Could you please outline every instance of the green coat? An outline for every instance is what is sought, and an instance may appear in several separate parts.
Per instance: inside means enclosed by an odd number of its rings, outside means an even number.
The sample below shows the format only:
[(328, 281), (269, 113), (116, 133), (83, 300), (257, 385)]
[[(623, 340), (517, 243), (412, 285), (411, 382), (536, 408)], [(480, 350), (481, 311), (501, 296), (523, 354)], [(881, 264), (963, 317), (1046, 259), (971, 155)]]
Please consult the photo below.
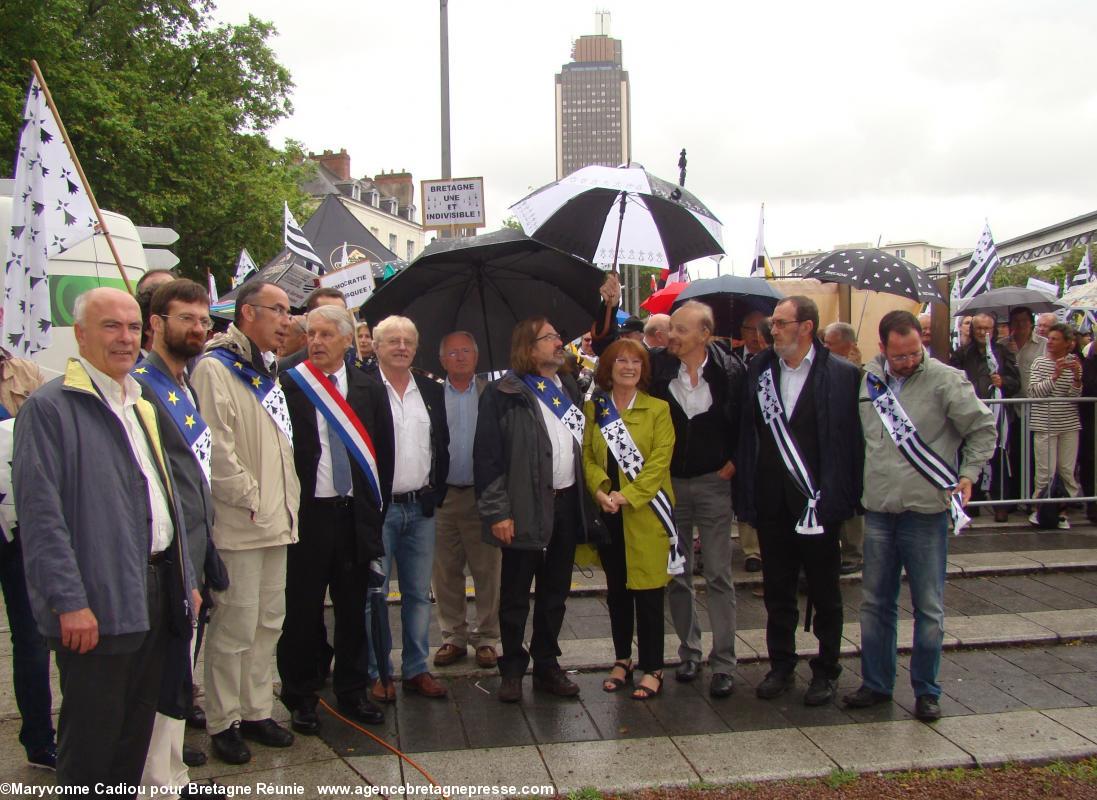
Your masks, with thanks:
[[(673, 503), (674, 497), (670, 474), (670, 464), (675, 441), (675, 435), (668, 403), (639, 391), (631, 408), (618, 410), (644, 460), (644, 466), (635, 482), (629, 480), (623, 471), (619, 472), (622, 493), (630, 503), (622, 509), (624, 534), (627, 588), (634, 590), (660, 588), (668, 583), (667, 565), (669, 552), (669, 538), (649, 503), (661, 487)], [(586, 422), (583, 451), (584, 471), (588, 490), (593, 497), (598, 490), (609, 493), (608, 452), (605, 440), (594, 418), (594, 403), (588, 400), (584, 407)]]

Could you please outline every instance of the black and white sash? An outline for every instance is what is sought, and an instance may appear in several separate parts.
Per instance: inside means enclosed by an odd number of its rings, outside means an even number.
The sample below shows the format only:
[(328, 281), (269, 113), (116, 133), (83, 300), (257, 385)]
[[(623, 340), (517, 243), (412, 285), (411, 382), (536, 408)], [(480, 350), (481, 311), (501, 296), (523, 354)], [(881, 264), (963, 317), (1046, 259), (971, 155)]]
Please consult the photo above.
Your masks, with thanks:
[[(1003, 449), (1008, 448), (1009, 426), (1009, 416), (1006, 408), (1000, 403), (989, 404), (994, 415), (997, 434), (997, 447)], [(1000, 367), (989, 339), (986, 346), (986, 358), (990, 375), (999, 374)], [(982, 487), (985, 491), (990, 489), (991, 468), (989, 463), (983, 468), (982, 479)], [(989, 399), (1000, 400), (1004, 396), (1000, 387), (992, 386)], [(1008, 458), (1005, 462), (1008, 470)]]
[(521, 376), (521, 379), (550, 411), (556, 416), (572, 435), (582, 448), (585, 426), (585, 418), (582, 412), (572, 401), (556, 384), (553, 379), (537, 375), (527, 375)]
[(954, 524), (954, 533), (958, 533), (971, 521), (963, 508), (959, 493), (954, 491), (958, 483), (957, 471), (929, 447), (920, 436), (915, 427), (896, 397), (884, 381), (872, 373), (867, 373), (866, 378), (869, 397), (885, 428), (901, 453), (914, 469), (933, 485), (949, 493), (950, 501), (949, 511)]
[(237, 376), (253, 394), (262, 407), (286, 438), (291, 448), (293, 443), (293, 429), (284, 394), (277, 380), (258, 372), (245, 360), (227, 348), (219, 347), (208, 352), (207, 356), (212, 357), (221, 362), (229, 371)]
[(774, 376), (774, 367), (771, 363), (769, 368), (762, 371), (759, 377), (757, 395), (763, 421), (769, 428), (790, 476), (808, 501), (804, 511), (795, 528), (797, 533), (809, 535), (824, 534), (824, 529), (817, 519), (817, 507), (821, 494), (816, 488), (809, 470), (788, 427), (788, 422)]
[[(596, 406), (595, 414), (598, 426), (610, 452), (630, 481), (635, 481), (644, 466), (644, 459), (613, 402), (612, 398), (606, 393), (598, 391), (591, 397)], [(682, 552), (673, 515), (673, 506), (667, 494), (661, 487), (650, 502), (651, 507), (670, 540), (667, 569), (668, 575), (678, 575), (684, 572), (685, 558)]]

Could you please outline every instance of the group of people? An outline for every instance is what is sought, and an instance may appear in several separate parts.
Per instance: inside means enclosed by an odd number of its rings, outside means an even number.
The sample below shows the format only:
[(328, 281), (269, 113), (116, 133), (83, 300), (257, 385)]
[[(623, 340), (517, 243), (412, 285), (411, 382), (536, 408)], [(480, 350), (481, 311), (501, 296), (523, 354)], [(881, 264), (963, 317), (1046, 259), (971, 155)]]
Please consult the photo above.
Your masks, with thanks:
[[(747, 571), (762, 571), (770, 670), (755, 692), (767, 700), (794, 686), (800, 574), (806, 577), (809, 623), (820, 644), (803, 703), (823, 706), (835, 698), (843, 618), (839, 575), (863, 568), (862, 686), (842, 700), (854, 708), (889, 701), (894, 687), (900, 573), (908, 574), (916, 621), (911, 672), (919, 719), (937, 719), (947, 536), (1000, 441), (996, 416), (979, 397), (985, 391), (1077, 394), (1080, 370), (1061, 351), (1070, 331), (1053, 324), (1045, 347), (1011, 316), (1011, 338), (987, 354), (982, 320), (954, 369), (927, 356), (924, 326), (910, 312), (892, 311), (879, 324), (879, 353), (861, 366), (852, 329), (837, 323), (822, 331), (815, 302), (798, 295), (744, 318), (739, 352), (716, 342), (711, 308), (689, 301), (673, 313), (615, 325), (621, 286), (612, 273), (601, 289), (604, 312), (575, 358), (548, 317), (525, 319), (513, 327), (509, 371), (493, 383), (478, 373), (478, 343), (471, 333), (454, 330), (437, 343), (445, 375), (438, 379), (411, 368), (421, 342), (413, 319), (393, 315), (370, 327), (356, 322), (338, 291), (316, 290), (299, 319), (279, 286), (253, 279), (239, 288), (233, 324), (213, 336), (208, 294), (199, 284), (161, 272), (139, 285), (138, 299), (115, 289), (91, 289), (75, 303), (78, 354), (62, 377), (45, 384), (33, 364), (3, 355), (0, 403), (16, 419), (12, 475), (19, 526), (0, 567), (15, 643), (16, 693), (25, 720), (21, 740), (32, 763), (55, 767), (61, 785), (188, 786), (183, 720), (202, 720), (217, 758), (236, 765), (251, 759), (251, 746), (286, 747), (320, 729), (320, 693), (329, 678), (340, 714), (376, 725), (397, 696), (387, 599), (392, 577), (399, 578), (402, 693), (442, 699), (449, 689), (429, 668), (431, 607), (436, 604), (443, 640), (432, 659), (438, 667), (472, 656), (480, 668), (499, 670), (498, 700), (521, 702), (528, 669), (534, 690), (572, 698), (580, 689), (560, 666), (560, 639), (578, 546), (592, 547), (604, 570), (615, 660), (601, 687), (646, 702), (664, 689), (664, 602), (679, 642), (676, 681), (696, 682), (707, 659), (709, 695), (722, 699), (734, 694), (736, 614), (731, 529), (737, 515)], [(695, 530), (699, 539), (712, 646), (705, 654), (693, 577)], [(48, 654), (41, 639), (55, 652), (63, 695), (56, 751), (49, 716)], [(1062, 416), (1051, 406), (1041, 452), (1071, 458)], [(194, 703), (196, 626), (205, 633), (204, 710)], [(273, 720), (275, 666), (290, 728)], [(475, 615), (467, 609), (466, 570), (474, 581)], [(334, 622), (329, 645), (324, 605), (330, 593)], [(1028, 363), (1029, 381), (1017, 381), (1016, 362)]]

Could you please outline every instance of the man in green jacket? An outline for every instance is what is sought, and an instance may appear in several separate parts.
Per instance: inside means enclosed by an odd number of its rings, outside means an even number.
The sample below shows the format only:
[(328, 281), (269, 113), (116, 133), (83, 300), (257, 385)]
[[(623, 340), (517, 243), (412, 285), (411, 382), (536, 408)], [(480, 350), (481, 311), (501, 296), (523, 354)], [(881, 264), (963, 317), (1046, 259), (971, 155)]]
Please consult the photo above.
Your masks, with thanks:
[[(972, 485), (995, 448), (996, 436), (993, 414), (978, 397), (964, 373), (925, 356), (918, 320), (907, 311), (892, 311), (880, 321), (880, 355), (868, 363), (860, 394), (860, 415), (866, 442), (863, 505), (866, 511), (861, 616), (862, 654), (862, 686), (843, 700), (848, 707), (862, 708), (891, 700), (895, 678), (900, 570), (906, 569), (914, 610), (914, 644), (910, 670), (916, 702), (915, 715), (926, 722), (940, 718), (938, 673), (944, 629), (943, 601), (951, 495), (959, 494), (964, 504), (970, 499)], [(903, 451), (892, 436), (873, 398), (885, 385), (910, 423), (902, 431)], [(906, 457), (921, 446), (922, 465), (927, 455), (944, 467), (953, 486), (941, 489)], [(956, 470), (956, 453), (961, 459)]]

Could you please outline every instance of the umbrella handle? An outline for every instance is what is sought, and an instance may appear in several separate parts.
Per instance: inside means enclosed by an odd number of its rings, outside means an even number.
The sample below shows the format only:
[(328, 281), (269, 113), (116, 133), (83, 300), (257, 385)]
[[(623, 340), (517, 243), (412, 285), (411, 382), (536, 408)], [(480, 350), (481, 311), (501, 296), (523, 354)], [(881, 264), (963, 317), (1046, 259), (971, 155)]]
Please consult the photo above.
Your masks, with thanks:
[[(623, 226), (623, 221), (626, 210), (626, 192), (620, 192), (618, 229), (616, 237), (614, 255), (611, 270), (612, 273), (617, 273), (619, 250)], [(599, 339), (603, 338), (609, 333), (611, 316), (616, 310), (607, 306), (604, 318), (601, 322), (601, 328), (598, 327), (598, 322), (591, 326), (591, 330), (592, 338)]]

